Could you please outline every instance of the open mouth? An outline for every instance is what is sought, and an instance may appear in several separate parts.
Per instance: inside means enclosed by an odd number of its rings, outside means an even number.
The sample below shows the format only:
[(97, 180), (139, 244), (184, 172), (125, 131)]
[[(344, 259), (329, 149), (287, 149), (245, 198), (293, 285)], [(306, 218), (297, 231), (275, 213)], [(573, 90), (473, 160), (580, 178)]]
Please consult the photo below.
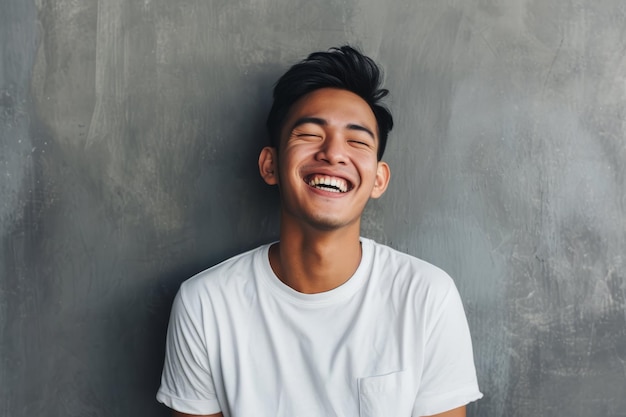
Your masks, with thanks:
[(345, 193), (352, 188), (351, 184), (343, 178), (321, 175), (313, 174), (306, 177), (305, 182), (310, 186), (318, 189), (330, 192), (341, 193)]

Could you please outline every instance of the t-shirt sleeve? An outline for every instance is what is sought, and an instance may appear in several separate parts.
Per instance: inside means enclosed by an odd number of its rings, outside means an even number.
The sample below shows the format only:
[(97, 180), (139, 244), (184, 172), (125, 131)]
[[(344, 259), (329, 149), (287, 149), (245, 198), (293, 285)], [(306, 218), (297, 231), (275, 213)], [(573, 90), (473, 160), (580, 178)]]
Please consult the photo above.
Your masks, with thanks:
[(181, 288), (174, 301), (167, 333), (166, 352), (160, 387), (156, 397), (158, 401), (175, 410), (183, 413), (201, 415), (217, 413), (221, 411), (217, 398), (209, 363), (205, 335), (200, 318), (191, 314), (186, 304), (183, 288)]
[(470, 334), (463, 306), (457, 290), (450, 279), (450, 285), (444, 297), (432, 309), (433, 313), (426, 327), (424, 353), (424, 369), (413, 412), (413, 417), (429, 416), (451, 410), (481, 398), (482, 394), (479, 390), (476, 375)]

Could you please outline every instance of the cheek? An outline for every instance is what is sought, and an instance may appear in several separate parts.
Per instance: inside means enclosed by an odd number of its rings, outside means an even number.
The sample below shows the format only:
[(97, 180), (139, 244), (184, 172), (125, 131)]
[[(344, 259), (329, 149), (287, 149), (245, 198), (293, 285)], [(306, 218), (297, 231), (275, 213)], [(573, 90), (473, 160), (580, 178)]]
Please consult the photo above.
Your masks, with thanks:
[(283, 182), (295, 181), (296, 178), (298, 178), (298, 162), (297, 155), (289, 152), (284, 152), (279, 160), (278, 169), (280, 180)]
[(309, 149), (302, 146), (298, 147), (288, 148), (284, 150), (279, 158), (281, 169), (285, 172), (295, 170), (300, 166), (307, 163), (309, 161), (314, 157), (314, 153)]
[(377, 160), (371, 160), (371, 158), (364, 158), (364, 160), (360, 162), (362, 177), (369, 179), (374, 180), (377, 174), (378, 166)]

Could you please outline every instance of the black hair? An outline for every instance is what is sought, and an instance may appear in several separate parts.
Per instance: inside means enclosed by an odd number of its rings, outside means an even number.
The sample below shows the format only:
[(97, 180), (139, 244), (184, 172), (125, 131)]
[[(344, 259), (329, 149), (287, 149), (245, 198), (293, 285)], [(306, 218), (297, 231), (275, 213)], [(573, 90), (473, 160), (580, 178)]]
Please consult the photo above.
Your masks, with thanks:
[(273, 104), (266, 122), (271, 146), (278, 148), (280, 137), (280, 131), (291, 106), (299, 99), (309, 93), (322, 88), (335, 88), (347, 90), (361, 97), (371, 108), (376, 118), (378, 129), (379, 144), (377, 158), (381, 159), (385, 149), (388, 135), (393, 126), (393, 118), (389, 110), (381, 101), (390, 92), (386, 89), (381, 88), (382, 72), (374, 61), (351, 46), (346, 45), (340, 47), (332, 48), (327, 52), (316, 52), (311, 54), (305, 59), (291, 67), (277, 82), (273, 91)]

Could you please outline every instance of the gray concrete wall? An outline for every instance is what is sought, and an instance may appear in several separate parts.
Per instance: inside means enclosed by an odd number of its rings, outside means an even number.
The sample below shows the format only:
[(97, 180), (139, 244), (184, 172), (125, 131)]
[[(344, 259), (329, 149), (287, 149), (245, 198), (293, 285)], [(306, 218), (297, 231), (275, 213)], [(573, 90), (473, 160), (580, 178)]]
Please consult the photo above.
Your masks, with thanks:
[(256, 154), (264, 143), (264, 122), (273, 81), (286, 67), (309, 52), (348, 42), (357, 45), (384, 65), (396, 121), (386, 156), (394, 174), (388, 194), (368, 207), (362, 233), (437, 264), (452, 274), (463, 296), (473, 334), (479, 379), (486, 398), (470, 407), (469, 416), (523, 416), (626, 417), (626, 4), (621, 0), (484, 0), (418, 1), (330, 0), (320, 4), (303, 0), (83, 0), (0, 0), (0, 416), (168, 416), (168, 412), (154, 401), (163, 357), (163, 344), (170, 304), (180, 282), (194, 273), (240, 251), (277, 237), (276, 193), (265, 186), (256, 173)]

